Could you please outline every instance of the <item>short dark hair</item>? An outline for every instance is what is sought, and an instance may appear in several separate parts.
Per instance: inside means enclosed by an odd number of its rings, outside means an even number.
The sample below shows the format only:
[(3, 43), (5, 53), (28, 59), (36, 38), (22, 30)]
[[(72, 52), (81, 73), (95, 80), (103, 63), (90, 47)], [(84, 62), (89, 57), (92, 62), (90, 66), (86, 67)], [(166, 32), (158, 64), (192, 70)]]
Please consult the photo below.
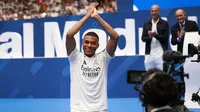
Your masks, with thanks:
[(94, 32), (87, 32), (84, 37), (87, 36), (92, 36), (96, 37), (99, 42), (99, 36)]
[(150, 105), (154, 107), (161, 107), (166, 105), (170, 105), (171, 104), (178, 99), (178, 88), (176, 83), (174, 79), (170, 76), (164, 72), (158, 69), (150, 69), (152, 70), (148, 70), (144, 75), (149, 76), (154, 74), (154, 76), (148, 81), (144, 84), (140, 93), (140, 98), (144, 105)]

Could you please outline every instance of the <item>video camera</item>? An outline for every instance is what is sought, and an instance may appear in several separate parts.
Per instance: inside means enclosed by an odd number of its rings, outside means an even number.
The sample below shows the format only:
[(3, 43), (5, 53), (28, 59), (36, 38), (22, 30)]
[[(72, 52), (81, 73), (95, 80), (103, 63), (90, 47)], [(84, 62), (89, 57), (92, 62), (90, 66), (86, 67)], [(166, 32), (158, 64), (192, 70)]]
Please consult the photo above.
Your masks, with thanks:
[[(180, 92), (184, 98), (185, 92), (185, 88), (184, 77), (188, 77), (186, 78), (189, 79), (189, 74), (185, 73), (184, 70), (183, 63), (184, 63), (186, 58), (190, 57), (194, 57), (192, 56), (197, 55), (197, 59), (195, 60), (191, 60), (191, 62), (198, 62), (199, 64), (200, 60), (200, 45), (196, 46), (193, 46), (195, 45), (191, 43), (189, 44), (188, 45), (188, 55), (184, 56), (179, 52), (173, 51), (166, 51), (163, 55), (164, 66), (163, 67), (164, 69), (162, 70), (173, 76), (178, 76), (180, 77), (180, 81), (184, 83), (180, 84), (179, 89), (180, 87)], [(200, 96), (198, 94), (200, 90), (200, 87), (199, 90), (197, 92), (192, 94), (191, 96), (192, 96), (191, 100), (194, 102), (198, 102), (199, 106), (200, 104)]]
[(200, 62), (200, 45), (196, 46), (193, 46), (195, 45), (191, 43), (189, 44), (188, 45), (188, 55), (183, 56), (181, 52), (169, 50), (164, 52), (163, 57), (163, 61), (169, 63), (175, 63), (173, 64), (181, 63), (185, 62), (185, 59), (189, 57), (192, 57), (197, 54), (198, 57), (197, 60), (192, 60), (192, 62)]
[(141, 71), (129, 70), (127, 74), (127, 83), (132, 84), (142, 84), (142, 74), (146, 71)]
[[(163, 54), (163, 62), (164, 60), (163, 67), (163, 71), (167, 73), (167, 74), (171, 76), (175, 79), (178, 86), (179, 92), (179, 96), (178, 101), (174, 104), (184, 104), (185, 90), (185, 82), (184, 80), (185, 76), (188, 80), (189, 78), (189, 74), (186, 73), (185, 74), (183, 65), (186, 59), (187, 58), (192, 57), (197, 54), (198, 57), (197, 60), (192, 60), (192, 62), (200, 62), (200, 46), (194, 46), (195, 45), (191, 44), (192, 43), (188, 44), (188, 55), (184, 56), (180, 52), (174, 51), (168, 50), (170, 51), (165, 51)], [(142, 85), (144, 81), (144, 77), (143, 73), (147, 72), (145, 71), (129, 70), (127, 73), (127, 83), (136, 85), (135, 86), (135, 90), (140, 91), (139, 85)], [(198, 102), (200, 101), (200, 98), (197, 93), (194, 93), (192, 96), (192, 100)]]
[(197, 56), (197, 60), (192, 60), (192, 62), (200, 62), (200, 45), (196, 46), (193, 46), (195, 45), (191, 43), (189, 44), (188, 45), (188, 54), (191, 58), (192, 57), (197, 54), (198, 58)]
[(143, 76), (141, 75), (147, 71), (139, 71), (133, 70), (129, 70), (127, 74), (127, 83), (130, 84), (134, 84), (135, 85), (135, 89), (136, 91), (140, 91), (140, 90), (139, 86), (142, 85), (143, 81)]
[[(179, 52), (168, 50), (170, 51), (165, 51), (163, 55), (163, 60), (164, 62), (163, 67), (164, 69), (162, 70), (169, 74), (177, 76), (177, 75), (186, 76), (189, 78), (188, 74), (184, 74), (183, 63), (184, 63), (186, 58), (191, 56), (181, 56), (183, 55)], [(127, 73), (127, 83), (132, 84), (142, 84), (143, 81), (145, 77), (142, 74), (147, 71), (130, 70)], [(174, 70), (178, 72), (175, 74)]]

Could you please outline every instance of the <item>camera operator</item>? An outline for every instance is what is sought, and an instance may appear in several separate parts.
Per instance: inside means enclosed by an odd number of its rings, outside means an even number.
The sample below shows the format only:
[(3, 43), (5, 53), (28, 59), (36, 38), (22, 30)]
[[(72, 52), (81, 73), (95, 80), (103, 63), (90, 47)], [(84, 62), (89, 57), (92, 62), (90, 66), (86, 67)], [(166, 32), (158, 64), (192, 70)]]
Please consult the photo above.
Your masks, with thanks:
[(168, 75), (164, 72), (158, 69), (151, 69), (144, 73), (142, 77), (143, 86), (141, 91), (140, 89), (140, 99), (145, 107), (147, 112), (175, 112), (177, 111), (170, 106), (171, 105), (172, 105), (174, 101), (176, 101), (178, 98), (178, 88), (176, 84), (174, 79), (170, 76)]

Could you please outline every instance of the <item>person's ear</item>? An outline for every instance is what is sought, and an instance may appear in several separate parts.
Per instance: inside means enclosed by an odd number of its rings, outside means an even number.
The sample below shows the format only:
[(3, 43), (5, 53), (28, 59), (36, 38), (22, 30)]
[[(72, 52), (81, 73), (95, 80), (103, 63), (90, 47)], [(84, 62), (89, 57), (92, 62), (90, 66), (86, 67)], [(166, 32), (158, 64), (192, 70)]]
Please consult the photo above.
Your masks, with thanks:
[(97, 50), (99, 46), (99, 42), (97, 45)]

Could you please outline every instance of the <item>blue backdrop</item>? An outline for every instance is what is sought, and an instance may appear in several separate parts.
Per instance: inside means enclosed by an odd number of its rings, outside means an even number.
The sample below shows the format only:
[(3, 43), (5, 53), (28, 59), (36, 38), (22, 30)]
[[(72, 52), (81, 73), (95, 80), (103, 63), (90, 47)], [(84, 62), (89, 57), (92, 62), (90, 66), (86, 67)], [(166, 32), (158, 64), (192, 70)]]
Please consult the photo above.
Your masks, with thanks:
[(159, 5), (161, 9), (172, 8), (188, 7), (196, 6), (200, 6), (200, 1), (198, 0), (190, 0), (188, 3), (188, 0), (180, 0), (182, 1), (176, 0), (133, 0), (133, 4), (140, 10), (149, 10), (152, 5), (155, 4)]
[[(0, 86), (1, 90), (0, 94), (0, 98), (69, 98), (70, 83), (69, 82), (69, 63), (67, 58), (45, 58), (44, 37), (44, 24), (47, 22), (57, 22), (59, 26), (60, 30), (60, 34), (62, 35), (64, 31), (64, 26), (66, 21), (75, 21), (79, 20), (83, 16), (65, 16), (67, 17), (48, 18), (42, 19), (24, 20), (12, 21), (0, 22), (0, 29), (1, 39), (3, 33), (8, 32), (16, 32), (20, 34), (23, 41), (23, 23), (33, 23), (34, 27), (34, 32), (33, 30), (34, 38), (34, 58), (30, 58), (10, 59), (0, 59)], [(134, 38), (136, 47), (130, 48), (131, 49), (136, 50), (136, 54), (129, 56), (116, 56), (111, 62), (109, 66), (108, 77), (108, 98), (124, 98), (137, 97), (138, 93), (134, 91), (133, 85), (126, 84), (126, 76), (127, 70), (133, 69), (134, 70), (144, 70), (144, 63), (143, 65), (144, 57), (139, 54), (139, 30), (143, 25), (143, 23), (151, 18), (149, 11), (139, 11), (137, 12), (122, 12), (106, 14), (100, 15), (114, 28), (126, 28), (125, 20), (130, 19), (135, 20), (135, 26), (132, 26), (136, 29), (129, 33), (135, 32)], [(175, 19), (174, 13), (176, 9), (167, 9), (161, 11), (161, 16), (167, 18), (170, 26), (176, 22), (176, 17)], [(98, 29), (102, 29), (94, 20), (90, 19), (84, 26), (79, 33), (82, 37), (83, 32), (91, 28)], [(199, 14), (200, 7), (194, 7), (190, 8), (184, 8), (188, 16), (195, 16), (199, 22), (200, 20), (200, 12)], [(118, 47), (123, 50), (127, 43), (125, 35), (121, 35), (120, 41)], [(0, 49), (3, 49), (3, 45), (10, 43), (13, 40), (4, 41), (0, 39)], [(8, 53), (12, 51), (13, 48), (7, 50)], [(23, 51), (21, 55), (24, 55)], [(35, 58), (40, 57), (42, 58)]]

